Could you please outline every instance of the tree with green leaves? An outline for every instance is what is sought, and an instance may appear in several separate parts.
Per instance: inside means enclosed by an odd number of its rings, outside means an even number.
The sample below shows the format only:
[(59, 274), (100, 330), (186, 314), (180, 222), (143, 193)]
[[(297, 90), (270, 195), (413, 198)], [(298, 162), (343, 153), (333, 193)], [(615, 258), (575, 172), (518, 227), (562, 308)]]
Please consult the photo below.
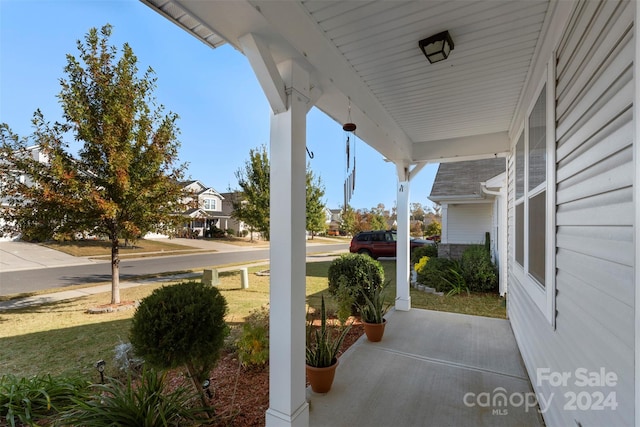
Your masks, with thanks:
[(348, 234), (353, 235), (357, 234), (356, 227), (356, 212), (351, 206), (347, 204), (346, 206), (343, 206), (341, 214), (341, 223), (340, 230)]
[(270, 192), (270, 168), (269, 159), (266, 146), (262, 145), (260, 148), (250, 149), (249, 158), (245, 163), (244, 167), (237, 170), (235, 174), (243, 196), (233, 201), (233, 210), (232, 217), (237, 220), (246, 223), (251, 233), (251, 240), (253, 240), (253, 231), (259, 231), (265, 240), (269, 240), (269, 234), (270, 224), (269, 220)]
[(312, 240), (316, 233), (319, 233), (325, 231), (327, 227), (326, 216), (326, 206), (322, 199), (325, 194), (325, 189), (320, 177), (315, 177), (309, 165), (307, 165), (306, 178), (306, 228), (311, 234)]
[(384, 204), (379, 203), (379, 205), (371, 209), (368, 215), (369, 224), (371, 230), (386, 230), (390, 227), (387, 222), (388, 212), (386, 216), (385, 213)]
[[(240, 188), (241, 196), (233, 201), (233, 218), (246, 224), (251, 232), (258, 231), (265, 240), (269, 240), (270, 214), (270, 167), (269, 158), (266, 146), (262, 144), (260, 148), (250, 149), (249, 157), (244, 166), (238, 169), (235, 174)], [(321, 231), (320, 224), (325, 227), (324, 204), (321, 199), (326, 193), (320, 177), (315, 177), (310, 169), (310, 165), (307, 165), (306, 182), (306, 195), (307, 229), (311, 231)]]
[(427, 225), (425, 231), (425, 235), (428, 237), (438, 235), (442, 234), (441, 233), (441, 229), (442, 227), (440, 222), (434, 220)]
[[(111, 304), (120, 304), (119, 281), (119, 250), (121, 239), (135, 239), (151, 231), (168, 232), (183, 220), (175, 212), (180, 211), (181, 189), (178, 183), (183, 177), (186, 164), (178, 165), (177, 115), (173, 113), (163, 114), (164, 106), (156, 106), (152, 93), (156, 86), (152, 68), (140, 75), (136, 57), (128, 44), (124, 44), (119, 55), (117, 48), (108, 44), (112, 29), (109, 24), (99, 30), (92, 28), (82, 41), (77, 42), (79, 56), (67, 55), (66, 78), (61, 79), (60, 103), (63, 110), (63, 121), (50, 124), (39, 110), (34, 113), (33, 122), (35, 130), (31, 137), (19, 139), (5, 123), (0, 126), (0, 173), (4, 180), (0, 195), (7, 206), (0, 214), (4, 221), (2, 233), (22, 232), (26, 239), (44, 240), (59, 236), (73, 236), (79, 233), (106, 236), (111, 244), (112, 288)], [(76, 158), (67, 151), (69, 147), (63, 140), (72, 133), (75, 140), (83, 144)], [(43, 162), (34, 158), (32, 148), (35, 144)]]

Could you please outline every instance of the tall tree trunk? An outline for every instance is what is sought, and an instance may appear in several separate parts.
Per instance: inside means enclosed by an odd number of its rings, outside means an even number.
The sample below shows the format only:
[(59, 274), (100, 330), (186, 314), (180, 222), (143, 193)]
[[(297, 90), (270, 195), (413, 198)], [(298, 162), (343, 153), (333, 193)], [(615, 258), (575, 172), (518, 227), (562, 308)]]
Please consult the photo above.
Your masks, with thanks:
[(119, 273), (119, 241), (116, 233), (111, 239), (112, 244), (111, 251), (112, 280), (112, 291), (111, 304), (120, 304)]

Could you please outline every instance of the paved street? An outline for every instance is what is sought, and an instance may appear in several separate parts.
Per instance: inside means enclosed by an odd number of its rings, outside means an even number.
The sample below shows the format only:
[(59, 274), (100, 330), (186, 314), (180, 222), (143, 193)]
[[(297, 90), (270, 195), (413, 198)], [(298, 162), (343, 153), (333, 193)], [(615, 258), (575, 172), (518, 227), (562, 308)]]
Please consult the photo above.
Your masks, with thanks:
[[(31, 292), (44, 289), (89, 283), (106, 282), (111, 280), (111, 267), (109, 261), (94, 261), (82, 258), (76, 258), (48, 249), (37, 253), (43, 258), (35, 260), (33, 269), (22, 269), (15, 271), (6, 271), (8, 262), (6, 251), (2, 251), (6, 244), (0, 242), (0, 263), (5, 271), (0, 271), (0, 295), (8, 295)], [(236, 263), (246, 263), (269, 259), (269, 250), (225, 245), (227, 252), (222, 251), (202, 254), (198, 254), (171, 256), (163, 256), (133, 260), (122, 260), (120, 266), (120, 279), (126, 281), (140, 275), (155, 274), (180, 271)], [(306, 253), (329, 252), (344, 250), (348, 248), (348, 243), (334, 244), (326, 244), (308, 243)], [(55, 268), (53, 258), (63, 265)], [(29, 255), (22, 251), (20, 257), (25, 258)], [(75, 264), (69, 265), (73, 260)]]

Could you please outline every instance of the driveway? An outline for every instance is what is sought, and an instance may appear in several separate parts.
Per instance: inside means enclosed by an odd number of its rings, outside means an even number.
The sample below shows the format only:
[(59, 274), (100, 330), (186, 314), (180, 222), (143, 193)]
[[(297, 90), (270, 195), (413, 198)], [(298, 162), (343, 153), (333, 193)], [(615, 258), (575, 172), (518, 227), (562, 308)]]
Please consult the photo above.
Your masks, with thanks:
[(87, 258), (70, 256), (71, 255), (35, 244), (18, 241), (7, 241), (5, 242), (0, 242), (0, 272), (69, 266), (92, 264), (95, 262)]

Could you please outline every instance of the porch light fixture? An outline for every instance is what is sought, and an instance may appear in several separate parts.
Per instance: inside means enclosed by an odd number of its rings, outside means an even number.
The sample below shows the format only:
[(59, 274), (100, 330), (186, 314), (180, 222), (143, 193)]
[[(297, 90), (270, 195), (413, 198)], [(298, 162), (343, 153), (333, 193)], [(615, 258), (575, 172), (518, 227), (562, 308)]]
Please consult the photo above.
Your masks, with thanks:
[(448, 31), (445, 31), (419, 41), (419, 47), (427, 58), (431, 64), (447, 59), (449, 55), (450, 51), (454, 49), (454, 44)]

